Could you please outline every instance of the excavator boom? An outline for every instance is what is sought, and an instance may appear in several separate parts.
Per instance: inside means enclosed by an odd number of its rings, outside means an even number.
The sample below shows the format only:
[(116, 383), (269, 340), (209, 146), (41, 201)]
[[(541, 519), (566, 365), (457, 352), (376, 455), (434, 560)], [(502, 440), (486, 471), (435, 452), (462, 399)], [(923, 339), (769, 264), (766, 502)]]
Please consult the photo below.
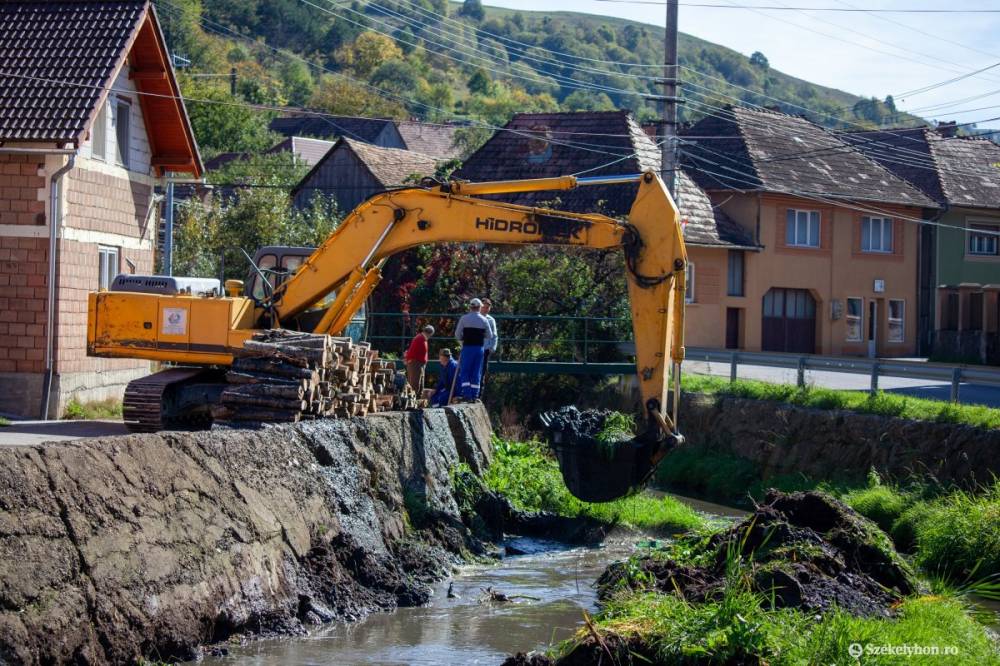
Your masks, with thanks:
[[(373, 196), (353, 210), (297, 270), (263, 298), (148, 292), (141, 288), (91, 294), (88, 333), (88, 354), (99, 356), (142, 358), (206, 366), (227, 366), (249, 338), (264, 328), (302, 329), (303, 313), (325, 307), (321, 318), (309, 325), (310, 332), (335, 335), (343, 330), (378, 283), (385, 260), (403, 250), (425, 244), (455, 242), (525, 245), (542, 244), (604, 249), (623, 248), (633, 322), (638, 383), (647, 415), (647, 441), (677, 440), (678, 369), (684, 356), (683, 331), (686, 254), (678, 212), (658, 174), (647, 172), (639, 175), (586, 178), (567, 177), (485, 183), (454, 182), (393, 190)], [(520, 192), (570, 189), (582, 186), (637, 183), (637, 194), (626, 221), (597, 214), (584, 214), (515, 205), (482, 197)], [(643, 453), (642, 468), (633, 477), (652, 469), (668, 447), (658, 445)], [(668, 409), (668, 384), (672, 363), (675, 382), (672, 409)]]

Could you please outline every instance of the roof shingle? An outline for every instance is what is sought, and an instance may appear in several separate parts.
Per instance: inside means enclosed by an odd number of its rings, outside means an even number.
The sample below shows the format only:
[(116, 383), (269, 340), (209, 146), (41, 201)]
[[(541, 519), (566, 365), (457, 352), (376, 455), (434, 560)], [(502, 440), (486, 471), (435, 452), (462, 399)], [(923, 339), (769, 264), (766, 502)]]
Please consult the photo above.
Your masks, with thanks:
[[(473, 181), (552, 177), (573, 174), (588, 176), (633, 174), (660, 168), (660, 151), (656, 144), (641, 128), (627, 111), (551, 113), (518, 114), (505, 126), (509, 131), (499, 131), (466, 161), (455, 176)], [(714, 209), (704, 191), (685, 172), (678, 172), (677, 203), (685, 226), (684, 236), (689, 243), (699, 245), (753, 247), (751, 235), (720, 211)], [(616, 217), (624, 217), (629, 213), (637, 191), (637, 184), (582, 187), (564, 192), (533, 192), (495, 197), (507, 202), (534, 206), (547, 205), (574, 212), (600, 212)]]
[(931, 127), (920, 127), (844, 133), (841, 137), (893, 173), (911, 183), (940, 204), (981, 208), (1000, 208), (1000, 146), (990, 140), (967, 137), (945, 137)]
[(0, 141), (76, 142), (83, 133), (102, 93), (120, 62), (127, 54), (125, 49), (145, 13), (147, 0), (90, 0), (82, 3), (69, 0), (50, 2), (35, 0), (0, 0)]
[(273, 118), (269, 125), (271, 130), (287, 137), (296, 136), (318, 137), (325, 139), (344, 137), (370, 143), (374, 143), (388, 126), (394, 125), (392, 119), (363, 118), (313, 114)]
[(459, 148), (455, 146), (455, 132), (459, 127), (454, 125), (432, 124), (415, 121), (397, 121), (396, 126), (406, 145), (409, 150), (444, 159), (457, 158), (461, 152)]
[(920, 190), (866, 157), (838, 136), (803, 118), (776, 112), (736, 107), (731, 107), (697, 123), (683, 134), (686, 144), (684, 162), (701, 186), (708, 189), (758, 190), (855, 201), (870, 201), (933, 208), (937, 205)]

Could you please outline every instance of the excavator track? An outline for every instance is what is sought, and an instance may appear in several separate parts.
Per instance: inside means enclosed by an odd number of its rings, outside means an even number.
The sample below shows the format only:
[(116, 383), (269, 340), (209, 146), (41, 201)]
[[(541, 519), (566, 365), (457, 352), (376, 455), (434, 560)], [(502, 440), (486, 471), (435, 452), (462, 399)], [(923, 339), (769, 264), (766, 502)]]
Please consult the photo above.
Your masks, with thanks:
[(200, 368), (170, 368), (130, 382), (126, 388), (123, 401), (123, 419), (126, 426), (131, 432), (154, 432), (170, 429), (184, 429), (194, 427), (204, 427), (212, 423), (209, 415), (206, 420), (202, 409), (195, 412), (175, 409), (175, 394), (181, 386), (188, 385), (205, 376), (207, 371)]

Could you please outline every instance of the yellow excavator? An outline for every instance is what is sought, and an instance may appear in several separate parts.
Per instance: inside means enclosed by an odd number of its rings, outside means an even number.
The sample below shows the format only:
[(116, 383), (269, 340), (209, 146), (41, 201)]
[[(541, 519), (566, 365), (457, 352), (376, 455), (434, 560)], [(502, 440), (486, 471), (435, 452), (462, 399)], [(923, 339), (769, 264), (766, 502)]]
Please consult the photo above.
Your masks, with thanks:
[[(319, 248), (263, 248), (252, 261), (248, 281), (156, 276), (119, 275), (109, 290), (89, 294), (88, 354), (92, 356), (144, 359), (169, 363), (172, 367), (129, 383), (124, 400), (125, 421), (134, 431), (210, 425), (212, 407), (226, 386), (226, 370), (255, 335), (274, 328), (338, 336), (349, 326), (381, 278), (381, 266), (392, 254), (424, 244), (454, 242), (524, 245), (537, 244), (623, 250), (631, 306), (638, 384), (646, 415), (643, 431), (631, 445), (618, 447), (612, 458), (586, 457), (568, 449), (559, 455), (567, 486), (584, 500), (611, 499), (646, 481), (666, 451), (683, 439), (677, 429), (683, 337), (686, 253), (678, 211), (660, 177), (654, 171), (634, 175), (580, 178), (571, 176), (553, 178), (472, 183), (460, 181), (434, 182), (377, 193), (352, 211)], [(627, 219), (514, 205), (483, 197), (510, 193), (566, 190), (585, 186), (637, 184), (637, 194)], [(673, 378), (672, 404), (668, 407), (671, 369)]]

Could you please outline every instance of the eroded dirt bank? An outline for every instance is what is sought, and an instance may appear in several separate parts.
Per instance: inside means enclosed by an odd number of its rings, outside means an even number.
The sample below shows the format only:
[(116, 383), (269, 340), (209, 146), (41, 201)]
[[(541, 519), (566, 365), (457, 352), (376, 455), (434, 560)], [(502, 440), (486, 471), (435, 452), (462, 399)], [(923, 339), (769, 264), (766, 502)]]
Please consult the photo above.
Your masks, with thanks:
[(129, 663), (144, 656), (161, 659), (196, 657), (199, 645), (238, 633), (299, 633), (308, 625), (336, 619), (354, 619), (372, 611), (423, 603), (429, 593), (428, 581), (442, 577), (457, 554), (480, 546), (463, 525), (451, 484), (451, 472), (460, 461), (480, 472), (490, 459), (490, 426), (485, 410), (477, 404), (439, 410), (382, 414), (368, 418), (271, 427), (263, 430), (137, 435), (22, 448), (0, 447), (0, 663)]

